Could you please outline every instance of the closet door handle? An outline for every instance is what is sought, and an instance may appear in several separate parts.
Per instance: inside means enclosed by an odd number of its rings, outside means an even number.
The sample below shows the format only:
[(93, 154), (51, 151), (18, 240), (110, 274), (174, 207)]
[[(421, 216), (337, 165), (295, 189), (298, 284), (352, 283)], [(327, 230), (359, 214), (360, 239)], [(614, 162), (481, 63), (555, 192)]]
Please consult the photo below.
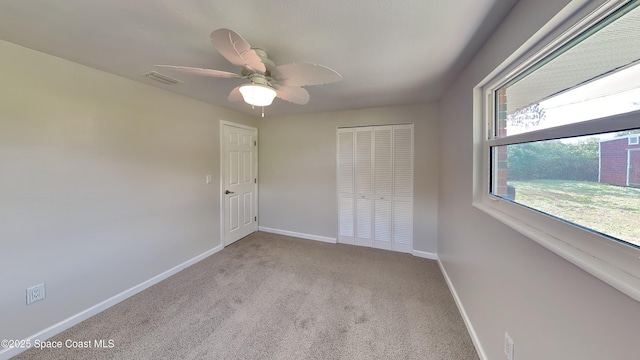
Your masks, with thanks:
[(226, 189), (225, 194), (232, 194), (235, 192), (232, 192), (228, 190), (227, 191)]

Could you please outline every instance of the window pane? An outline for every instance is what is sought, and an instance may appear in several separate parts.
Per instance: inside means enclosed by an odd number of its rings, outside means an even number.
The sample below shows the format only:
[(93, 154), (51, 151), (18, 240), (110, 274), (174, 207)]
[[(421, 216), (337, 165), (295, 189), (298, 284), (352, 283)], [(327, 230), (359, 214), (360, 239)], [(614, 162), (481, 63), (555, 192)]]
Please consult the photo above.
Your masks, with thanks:
[(627, 7), (627, 12), (617, 13), (604, 20), (590, 31), (570, 42), (521, 76), (508, 83), (496, 91), (497, 113), (496, 136), (501, 137), (546, 128), (584, 121), (602, 117), (634, 111), (640, 109), (640, 7), (635, 3)]
[(557, 140), (541, 141), (492, 147), (492, 194), (615, 238), (640, 248), (640, 173), (640, 144), (630, 144), (629, 139), (635, 138), (640, 131), (638, 130), (619, 132)]

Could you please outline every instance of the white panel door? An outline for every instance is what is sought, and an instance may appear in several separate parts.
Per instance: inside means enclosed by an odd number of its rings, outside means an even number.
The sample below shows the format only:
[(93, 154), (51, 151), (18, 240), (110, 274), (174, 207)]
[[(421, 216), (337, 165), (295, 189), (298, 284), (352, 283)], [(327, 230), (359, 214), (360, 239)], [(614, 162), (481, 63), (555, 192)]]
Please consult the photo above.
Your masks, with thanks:
[(356, 230), (355, 237), (355, 244), (363, 246), (373, 246), (373, 130), (370, 126), (363, 128), (357, 128), (354, 130), (355, 134), (355, 217)]
[(392, 182), (393, 178), (392, 147), (392, 126), (375, 126), (374, 131), (374, 236), (373, 247), (385, 249), (391, 249), (392, 239)]
[(257, 231), (256, 199), (257, 189), (257, 179), (256, 175), (257, 169), (257, 130), (249, 128), (235, 126), (223, 123), (222, 134), (222, 185), (224, 201), (223, 228), (224, 245), (226, 246), (252, 233)]
[(338, 243), (354, 244), (355, 228), (354, 180), (354, 150), (355, 142), (353, 129), (338, 129), (337, 149), (338, 157), (337, 161), (338, 163), (337, 173), (338, 177), (337, 183), (338, 191), (338, 231)]
[(413, 125), (395, 125), (393, 128), (393, 164), (394, 168), (393, 173), (393, 240), (392, 249), (397, 251), (406, 252), (412, 252), (413, 246), (413, 175), (414, 171), (413, 164)]

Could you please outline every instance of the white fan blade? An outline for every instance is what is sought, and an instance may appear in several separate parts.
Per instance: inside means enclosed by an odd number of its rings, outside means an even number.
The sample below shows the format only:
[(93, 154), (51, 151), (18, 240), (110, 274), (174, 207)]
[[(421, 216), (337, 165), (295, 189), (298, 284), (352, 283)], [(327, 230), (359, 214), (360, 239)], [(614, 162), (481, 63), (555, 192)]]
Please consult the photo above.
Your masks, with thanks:
[(273, 79), (286, 86), (304, 86), (324, 84), (335, 82), (341, 80), (342, 76), (335, 71), (325, 66), (309, 63), (293, 63), (278, 66), (273, 69), (271, 73)]
[(243, 97), (239, 90), (240, 88), (240, 86), (238, 86), (231, 91), (228, 97), (228, 101), (233, 102), (243, 101)]
[(208, 69), (188, 67), (179, 66), (163, 65), (155, 65), (155, 66), (194, 74), (222, 78), (242, 78), (242, 76), (237, 74), (224, 71)]
[(276, 86), (277, 97), (283, 100), (291, 102), (297, 104), (301, 105), (305, 105), (309, 102), (310, 96), (308, 92), (304, 88), (295, 86)]
[(210, 36), (211, 41), (214, 46), (228, 61), (237, 66), (244, 67), (257, 72), (264, 73), (266, 72), (266, 67), (258, 55), (240, 35), (229, 29), (223, 28), (213, 31)]

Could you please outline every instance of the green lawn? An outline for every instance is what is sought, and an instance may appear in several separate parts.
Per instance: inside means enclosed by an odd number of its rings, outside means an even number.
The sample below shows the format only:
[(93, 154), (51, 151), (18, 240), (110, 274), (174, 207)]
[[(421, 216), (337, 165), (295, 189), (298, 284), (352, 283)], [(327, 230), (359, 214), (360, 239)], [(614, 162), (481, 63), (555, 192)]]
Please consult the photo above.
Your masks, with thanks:
[(640, 189), (608, 185), (599, 183), (558, 180), (538, 180), (536, 181), (509, 181), (509, 184), (516, 188), (516, 202), (623, 240), (640, 246)]

